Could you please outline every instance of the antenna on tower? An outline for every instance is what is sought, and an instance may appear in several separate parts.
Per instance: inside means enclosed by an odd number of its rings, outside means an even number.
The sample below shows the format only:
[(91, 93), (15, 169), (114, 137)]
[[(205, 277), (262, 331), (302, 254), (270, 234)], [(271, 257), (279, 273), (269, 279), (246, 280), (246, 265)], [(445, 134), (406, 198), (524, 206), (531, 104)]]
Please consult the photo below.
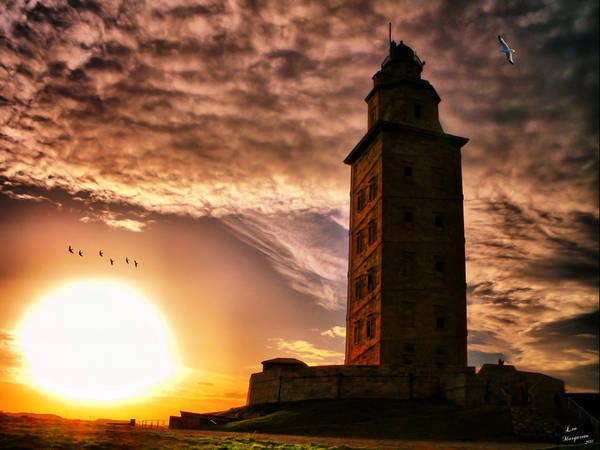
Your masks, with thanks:
[(392, 24), (393, 23), (389, 22), (389, 41), (390, 45), (392, 41)]

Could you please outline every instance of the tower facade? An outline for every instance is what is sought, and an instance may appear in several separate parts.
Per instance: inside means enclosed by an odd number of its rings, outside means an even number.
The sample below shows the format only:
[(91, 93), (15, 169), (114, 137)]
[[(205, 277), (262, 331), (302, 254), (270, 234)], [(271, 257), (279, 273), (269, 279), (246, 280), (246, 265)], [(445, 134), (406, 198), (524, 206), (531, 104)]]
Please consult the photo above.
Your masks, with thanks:
[(421, 79), (423, 63), (412, 49), (404, 44), (391, 41), (389, 54), (373, 77), (374, 87), (365, 99), (368, 105), (368, 131), (344, 160), (351, 168), (351, 191), (346, 352), (345, 365), (382, 365), (432, 368), (451, 367), (467, 367), (465, 250), (461, 166), (461, 148), (468, 139), (444, 133), (438, 118), (439, 96), (428, 81)]

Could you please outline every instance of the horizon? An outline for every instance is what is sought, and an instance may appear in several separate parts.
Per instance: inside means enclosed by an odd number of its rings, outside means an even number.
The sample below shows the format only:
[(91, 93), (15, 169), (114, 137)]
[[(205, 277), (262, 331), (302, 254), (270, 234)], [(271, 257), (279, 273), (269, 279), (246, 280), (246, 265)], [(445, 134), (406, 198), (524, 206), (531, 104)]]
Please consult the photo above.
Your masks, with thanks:
[[(539, 0), (524, 6), (495, 1), (457, 6), (446, 0), (430, 4), (386, 1), (373, 4), (308, 1), (283, 7), (275, 2), (166, 0), (159, 5), (129, 5), (118, 1), (63, 3), (43, 0), (33, 5), (20, 1), (0, 5), (0, 252), (0, 408), (72, 418), (105, 417), (151, 419), (189, 411), (222, 411), (245, 404), (250, 374), (261, 370), (260, 362), (277, 357), (293, 357), (312, 365), (343, 364), (345, 350), (350, 172), (343, 160), (367, 131), (366, 97), (389, 49), (389, 22), (393, 41), (408, 44), (426, 64), (421, 75), (440, 95), (439, 116), (444, 132), (470, 139), (462, 149), (467, 288), (468, 365), (478, 367), (501, 359), (523, 371), (540, 372), (565, 381), (567, 392), (599, 392), (598, 3)], [(77, 382), (101, 371), (109, 393)], [(497, 39), (500, 34), (515, 51), (510, 65)], [(119, 295), (94, 290), (94, 285), (119, 289)], [(132, 319), (118, 324), (118, 317), (145, 317), (143, 326)], [(83, 285), (69, 300), (68, 287)], [(37, 313), (38, 327), (25, 326)], [(122, 294), (120, 303), (105, 301)], [(62, 350), (50, 356), (49, 345)], [(62, 323), (59, 334), (51, 324)]]

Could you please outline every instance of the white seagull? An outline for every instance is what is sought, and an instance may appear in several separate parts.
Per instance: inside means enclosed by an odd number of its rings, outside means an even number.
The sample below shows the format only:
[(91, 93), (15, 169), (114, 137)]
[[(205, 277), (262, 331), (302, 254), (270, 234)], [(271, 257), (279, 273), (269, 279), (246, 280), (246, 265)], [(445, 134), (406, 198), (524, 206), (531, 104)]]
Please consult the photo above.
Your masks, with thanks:
[(501, 45), (502, 45), (502, 49), (501, 52), (505, 53), (508, 61), (510, 64), (514, 64), (512, 55), (515, 51), (516, 50), (510, 48), (502, 37), (502, 36), (498, 35), (498, 39)]

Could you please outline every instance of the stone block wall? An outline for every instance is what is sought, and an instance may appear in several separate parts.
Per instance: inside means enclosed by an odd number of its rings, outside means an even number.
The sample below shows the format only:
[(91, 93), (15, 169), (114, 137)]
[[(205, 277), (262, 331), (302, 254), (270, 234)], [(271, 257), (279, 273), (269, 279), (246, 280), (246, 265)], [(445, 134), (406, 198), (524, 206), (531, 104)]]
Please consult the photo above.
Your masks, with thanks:
[(251, 375), (247, 401), (248, 405), (297, 401), (312, 399), (384, 398), (397, 399), (424, 399), (441, 395), (441, 374), (428, 368), (395, 368), (387, 366), (340, 366), (319, 366), (299, 368), (292, 371), (268, 370)]
[(266, 364), (263, 372), (251, 374), (247, 404), (280, 403), (316, 399), (384, 398), (395, 399), (425, 399), (437, 397), (465, 406), (496, 405), (513, 406), (523, 405), (543, 409), (563, 408), (565, 404), (564, 383), (560, 380), (538, 373), (517, 371), (513, 366), (486, 365), (476, 374), (474, 367), (446, 367), (440, 370), (434, 370), (429, 367), (359, 366), (342, 365), (310, 367), (298, 364), (292, 365)]
[(502, 404), (508, 406), (528, 406), (541, 409), (550, 409), (565, 408), (564, 381), (539, 373), (519, 371), (513, 366), (485, 364), (476, 375), (484, 387), (483, 403), (488, 404)]

